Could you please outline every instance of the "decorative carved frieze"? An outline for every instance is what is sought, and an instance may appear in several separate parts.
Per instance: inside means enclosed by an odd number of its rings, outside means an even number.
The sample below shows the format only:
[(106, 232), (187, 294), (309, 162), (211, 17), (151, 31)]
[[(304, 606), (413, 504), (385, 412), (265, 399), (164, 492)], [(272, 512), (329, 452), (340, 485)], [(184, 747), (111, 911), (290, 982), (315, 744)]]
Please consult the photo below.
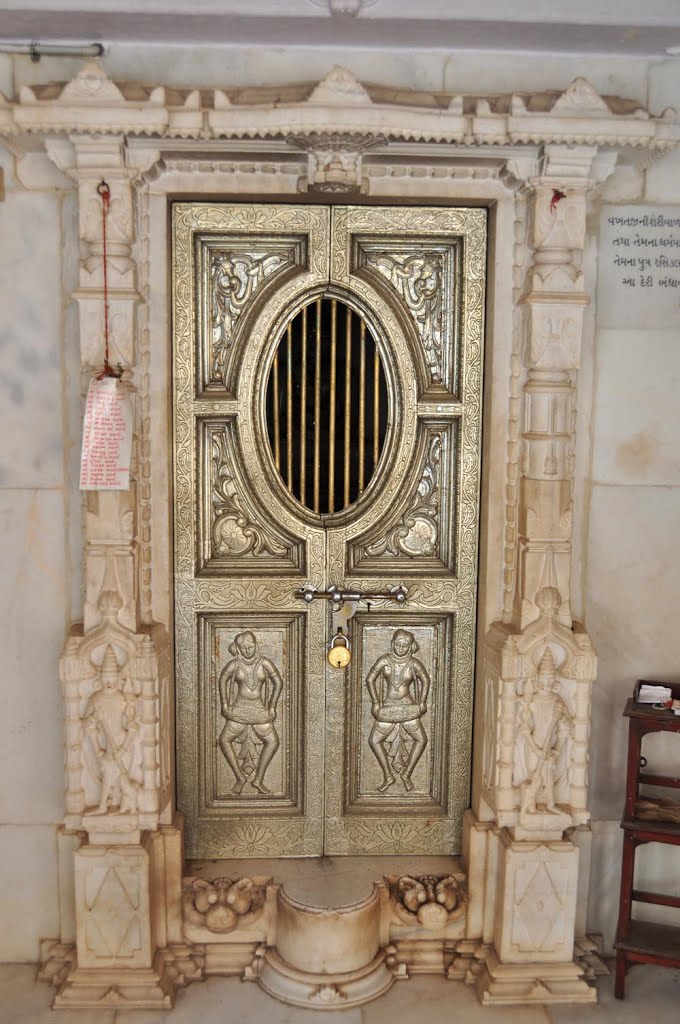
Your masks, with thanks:
[(251, 88), (245, 97), (239, 89), (216, 89), (209, 98), (200, 90), (175, 90), (111, 81), (97, 62), (91, 62), (66, 86), (24, 86), (16, 102), (0, 102), (0, 134), (8, 136), (24, 133), (106, 133), (188, 139), (221, 138), (273, 138), (293, 135), (308, 137), (319, 132), (356, 132), (398, 140), (462, 143), (470, 139), (483, 146), (542, 144), (626, 146), (665, 150), (676, 146), (680, 138), (676, 111), (669, 109), (657, 116), (614, 99), (601, 97), (586, 80), (578, 78), (564, 91), (489, 97), (450, 95), (447, 103), (443, 95), (401, 92), (396, 103), (392, 91), (381, 86), (363, 85), (346, 68), (334, 67), (316, 87)]

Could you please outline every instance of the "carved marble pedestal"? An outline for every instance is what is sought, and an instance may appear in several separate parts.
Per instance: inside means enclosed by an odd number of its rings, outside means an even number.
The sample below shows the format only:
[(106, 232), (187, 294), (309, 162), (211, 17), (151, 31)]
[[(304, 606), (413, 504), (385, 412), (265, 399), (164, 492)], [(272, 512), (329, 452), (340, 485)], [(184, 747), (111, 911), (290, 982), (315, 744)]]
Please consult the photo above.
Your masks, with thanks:
[(257, 975), (261, 988), (285, 1002), (301, 1006), (332, 1009), (361, 1005), (386, 991), (394, 981), (396, 966), (393, 947), (381, 947), (381, 909), (380, 890), (376, 885), (366, 899), (352, 906), (330, 909), (306, 906), (288, 896), (283, 888), (279, 890), (277, 899), (276, 950), (264, 949)]

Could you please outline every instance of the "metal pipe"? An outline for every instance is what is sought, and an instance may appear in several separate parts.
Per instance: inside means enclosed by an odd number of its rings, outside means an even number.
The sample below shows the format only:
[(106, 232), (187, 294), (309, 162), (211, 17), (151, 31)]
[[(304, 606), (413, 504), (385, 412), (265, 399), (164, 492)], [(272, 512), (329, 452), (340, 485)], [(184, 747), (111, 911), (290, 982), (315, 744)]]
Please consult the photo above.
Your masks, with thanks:
[(103, 56), (105, 49), (102, 43), (80, 44), (46, 44), (35, 42), (16, 42), (0, 41), (0, 53), (17, 54), (24, 54), (29, 55), (34, 63), (39, 62), (42, 56), (59, 57), (94, 58)]

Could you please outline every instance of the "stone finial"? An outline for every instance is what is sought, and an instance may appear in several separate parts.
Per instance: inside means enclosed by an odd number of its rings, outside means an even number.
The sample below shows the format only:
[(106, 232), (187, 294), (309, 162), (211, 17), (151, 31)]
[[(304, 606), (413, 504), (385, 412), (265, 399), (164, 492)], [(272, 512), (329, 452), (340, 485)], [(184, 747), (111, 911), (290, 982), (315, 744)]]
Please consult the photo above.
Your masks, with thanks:
[(117, 675), (119, 671), (119, 666), (117, 658), (113, 648), (111, 644), (108, 644), (105, 650), (104, 656), (101, 665), (101, 671), (102, 675)]
[(554, 677), (556, 674), (556, 665), (550, 647), (547, 646), (538, 664), (538, 675), (545, 677)]
[(337, 65), (320, 81), (306, 101), (310, 104), (329, 106), (366, 106), (371, 105), (372, 101), (367, 91), (349, 70)]

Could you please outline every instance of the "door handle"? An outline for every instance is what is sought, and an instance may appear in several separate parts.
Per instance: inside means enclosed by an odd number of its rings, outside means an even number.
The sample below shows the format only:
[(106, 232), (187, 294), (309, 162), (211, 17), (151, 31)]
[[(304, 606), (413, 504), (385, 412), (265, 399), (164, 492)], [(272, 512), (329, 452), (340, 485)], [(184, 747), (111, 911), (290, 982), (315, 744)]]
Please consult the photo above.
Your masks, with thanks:
[(384, 600), (393, 601), (399, 604), (404, 604), (408, 596), (408, 590), (402, 585), (397, 585), (386, 591), (345, 591), (339, 586), (332, 585), (328, 591), (319, 591), (308, 583), (295, 593), (295, 597), (304, 601), (308, 604), (315, 600), (329, 600), (335, 605), (342, 605), (346, 603), (351, 603), (355, 604), (361, 601)]

